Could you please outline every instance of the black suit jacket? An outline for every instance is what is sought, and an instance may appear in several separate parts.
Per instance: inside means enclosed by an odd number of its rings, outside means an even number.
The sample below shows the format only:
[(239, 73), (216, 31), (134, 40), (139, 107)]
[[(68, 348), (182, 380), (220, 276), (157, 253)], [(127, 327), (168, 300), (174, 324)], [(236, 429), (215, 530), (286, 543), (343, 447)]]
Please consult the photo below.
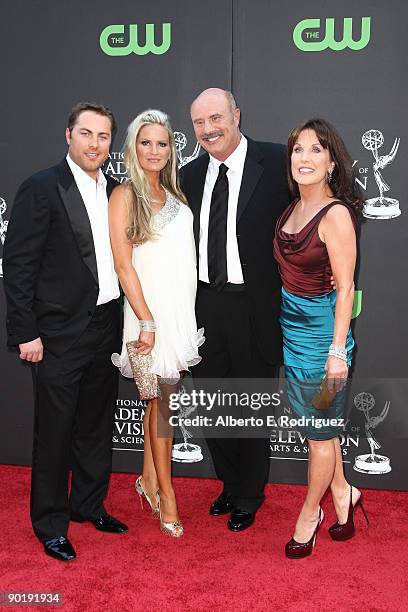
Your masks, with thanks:
[[(41, 337), (45, 348), (55, 355), (63, 354), (84, 331), (95, 310), (99, 289), (95, 251), (90, 222), (85, 206), (69, 166), (64, 158), (60, 164), (35, 174), (22, 183), (17, 193), (12, 210), (3, 252), (4, 284), (7, 301), (7, 319), (8, 345), (13, 346)], [(108, 197), (118, 182), (106, 175)]]
[[(286, 174), (286, 148), (279, 144), (256, 142), (248, 138), (248, 146), (237, 207), (237, 236), (239, 253), (244, 280), (246, 286), (252, 323), (259, 347), (265, 359), (272, 364), (280, 363), (282, 359), (282, 342), (279, 321), (281, 281), (277, 265), (273, 256), (273, 241), (276, 221), (282, 212), (289, 204), (289, 195)], [(198, 247), (200, 224), (200, 214), (205, 181), (210, 155), (205, 154), (183, 167), (181, 175), (181, 186), (188, 200), (194, 215), (194, 233), (198, 258)]]

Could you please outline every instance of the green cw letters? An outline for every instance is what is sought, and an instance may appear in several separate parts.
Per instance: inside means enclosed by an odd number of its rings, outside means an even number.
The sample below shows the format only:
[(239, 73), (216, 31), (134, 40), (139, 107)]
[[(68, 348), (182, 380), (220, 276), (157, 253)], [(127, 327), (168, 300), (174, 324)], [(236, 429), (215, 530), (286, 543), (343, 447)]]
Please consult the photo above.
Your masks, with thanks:
[(149, 53), (157, 55), (161, 55), (165, 53), (169, 50), (171, 43), (171, 23), (162, 23), (162, 41), (161, 45), (155, 45), (155, 24), (145, 24), (145, 43), (143, 46), (139, 45), (138, 36), (138, 24), (129, 24), (129, 37), (128, 44), (124, 45), (125, 40), (124, 35), (125, 29), (125, 25), (110, 25), (104, 28), (100, 35), (100, 46), (103, 52), (110, 56), (126, 56), (132, 53), (139, 55), (145, 55)]
[[(340, 51), (348, 48), (355, 51), (360, 50), (366, 47), (370, 40), (370, 35), (371, 17), (362, 17), (361, 22), (361, 38), (357, 41), (353, 40), (353, 20), (350, 16), (343, 19), (343, 38), (339, 41), (335, 41), (335, 22), (334, 18), (326, 18), (325, 23), (325, 35), (323, 40), (315, 40), (321, 37), (319, 31), (321, 19), (305, 19), (299, 22), (295, 27), (293, 33), (293, 40), (296, 47), (302, 51), (322, 51), (329, 48), (335, 51)], [(309, 31), (304, 34), (305, 30)]]

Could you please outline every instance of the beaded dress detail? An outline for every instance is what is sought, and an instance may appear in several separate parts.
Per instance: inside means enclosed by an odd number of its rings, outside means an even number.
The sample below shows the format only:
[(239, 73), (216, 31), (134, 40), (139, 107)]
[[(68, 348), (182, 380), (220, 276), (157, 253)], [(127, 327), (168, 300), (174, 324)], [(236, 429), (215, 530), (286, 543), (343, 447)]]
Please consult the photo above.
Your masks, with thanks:
[(182, 204), (173, 196), (167, 192), (165, 204), (159, 212), (153, 216), (153, 226), (156, 231), (160, 231), (161, 230), (176, 217)]

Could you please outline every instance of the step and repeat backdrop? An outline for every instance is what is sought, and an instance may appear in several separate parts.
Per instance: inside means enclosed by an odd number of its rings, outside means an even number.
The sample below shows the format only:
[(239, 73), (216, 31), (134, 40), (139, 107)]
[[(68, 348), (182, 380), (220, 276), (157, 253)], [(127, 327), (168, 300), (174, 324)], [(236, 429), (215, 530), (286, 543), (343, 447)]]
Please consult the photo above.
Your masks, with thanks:
[[(125, 176), (121, 150), (126, 127), (141, 110), (154, 107), (169, 113), (176, 138), (180, 167), (200, 154), (189, 116), (189, 104), (200, 91), (212, 85), (232, 90), (242, 113), (242, 131), (256, 140), (285, 142), (292, 127), (311, 116), (325, 117), (339, 129), (353, 157), (356, 176), (365, 200), (353, 319), (354, 332), (358, 347), (354, 369), (353, 404), (358, 417), (341, 440), (346, 468), (353, 483), (373, 488), (408, 489), (407, 465), (408, 397), (408, 327), (405, 320), (408, 301), (408, 201), (407, 160), (408, 126), (406, 117), (408, 58), (405, 27), (408, 17), (408, 6), (403, 0), (351, 2), (318, 1), (282, 3), (260, 0), (182, 0), (129, 1), (94, 0), (59, 3), (49, 0), (3, 0), (1, 7), (0, 42), (2, 62), (0, 153), (0, 285), (2, 275), (1, 256), (14, 196), (24, 178), (61, 160), (66, 154), (64, 135), (68, 113), (76, 101), (97, 101), (113, 108), (119, 127), (105, 170), (122, 181)], [(0, 357), (1, 404), (0, 463), (27, 465), (31, 464), (32, 406), (30, 367), (19, 362), (18, 355), (6, 349), (4, 293), (0, 287)], [(133, 383), (122, 379), (116, 405), (112, 438), (115, 471), (139, 472), (142, 460), (144, 403), (138, 400)], [(290, 424), (270, 430), (271, 482), (306, 482), (307, 443)], [(175, 474), (195, 477), (214, 476), (205, 441), (185, 430), (178, 433), (173, 453)]]

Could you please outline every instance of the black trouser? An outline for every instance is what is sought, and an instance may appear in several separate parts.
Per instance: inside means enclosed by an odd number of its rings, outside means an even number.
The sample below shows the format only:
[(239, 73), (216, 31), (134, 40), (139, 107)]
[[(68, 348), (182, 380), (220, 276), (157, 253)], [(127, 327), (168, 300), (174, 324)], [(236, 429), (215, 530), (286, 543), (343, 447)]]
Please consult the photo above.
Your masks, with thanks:
[[(71, 514), (86, 519), (98, 518), (104, 512), (103, 501), (106, 495), (110, 476), (112, 455), (111, 444), (115, 400), (117, 396), (118, 371), (111, 361), (111, 355), (118, 347), (120, 316), (119, 302), (115, 300), (108, 304), (97, 307), (88, 327), (76, 343), (59, 358), (46, 351), (42, 362), (33, 367), (35, 406), (31, 496), (31, 518), (35, 534), (42, 541), (66, 535)], [(70, 465), (72, 469), (71, 491), (68, 498), (68, 478)]]
[[(198, 327), (204, 327), (206, 340), (200, 350), (202, 362), (193, 368), (194, 378), (270, 378), (277, 377), (279, 368), (266, 362), (259, 350), (254, 335), (245, 291), (237, 291), (229, 286), (219, 293), (199, 281), (196, 306)], [(214, 467), (218, 477), (224, 484), (224, 493), (230, 496), (235, 506), (254, 513), (265, 499), (264, 488), (268, 479), (270, 458), (269, 440), (267, 436), (259, 438), (251, 437), (241, 438), (232, 436), (228, 438), (210, 437), (206, 440), (213, 459)]]

